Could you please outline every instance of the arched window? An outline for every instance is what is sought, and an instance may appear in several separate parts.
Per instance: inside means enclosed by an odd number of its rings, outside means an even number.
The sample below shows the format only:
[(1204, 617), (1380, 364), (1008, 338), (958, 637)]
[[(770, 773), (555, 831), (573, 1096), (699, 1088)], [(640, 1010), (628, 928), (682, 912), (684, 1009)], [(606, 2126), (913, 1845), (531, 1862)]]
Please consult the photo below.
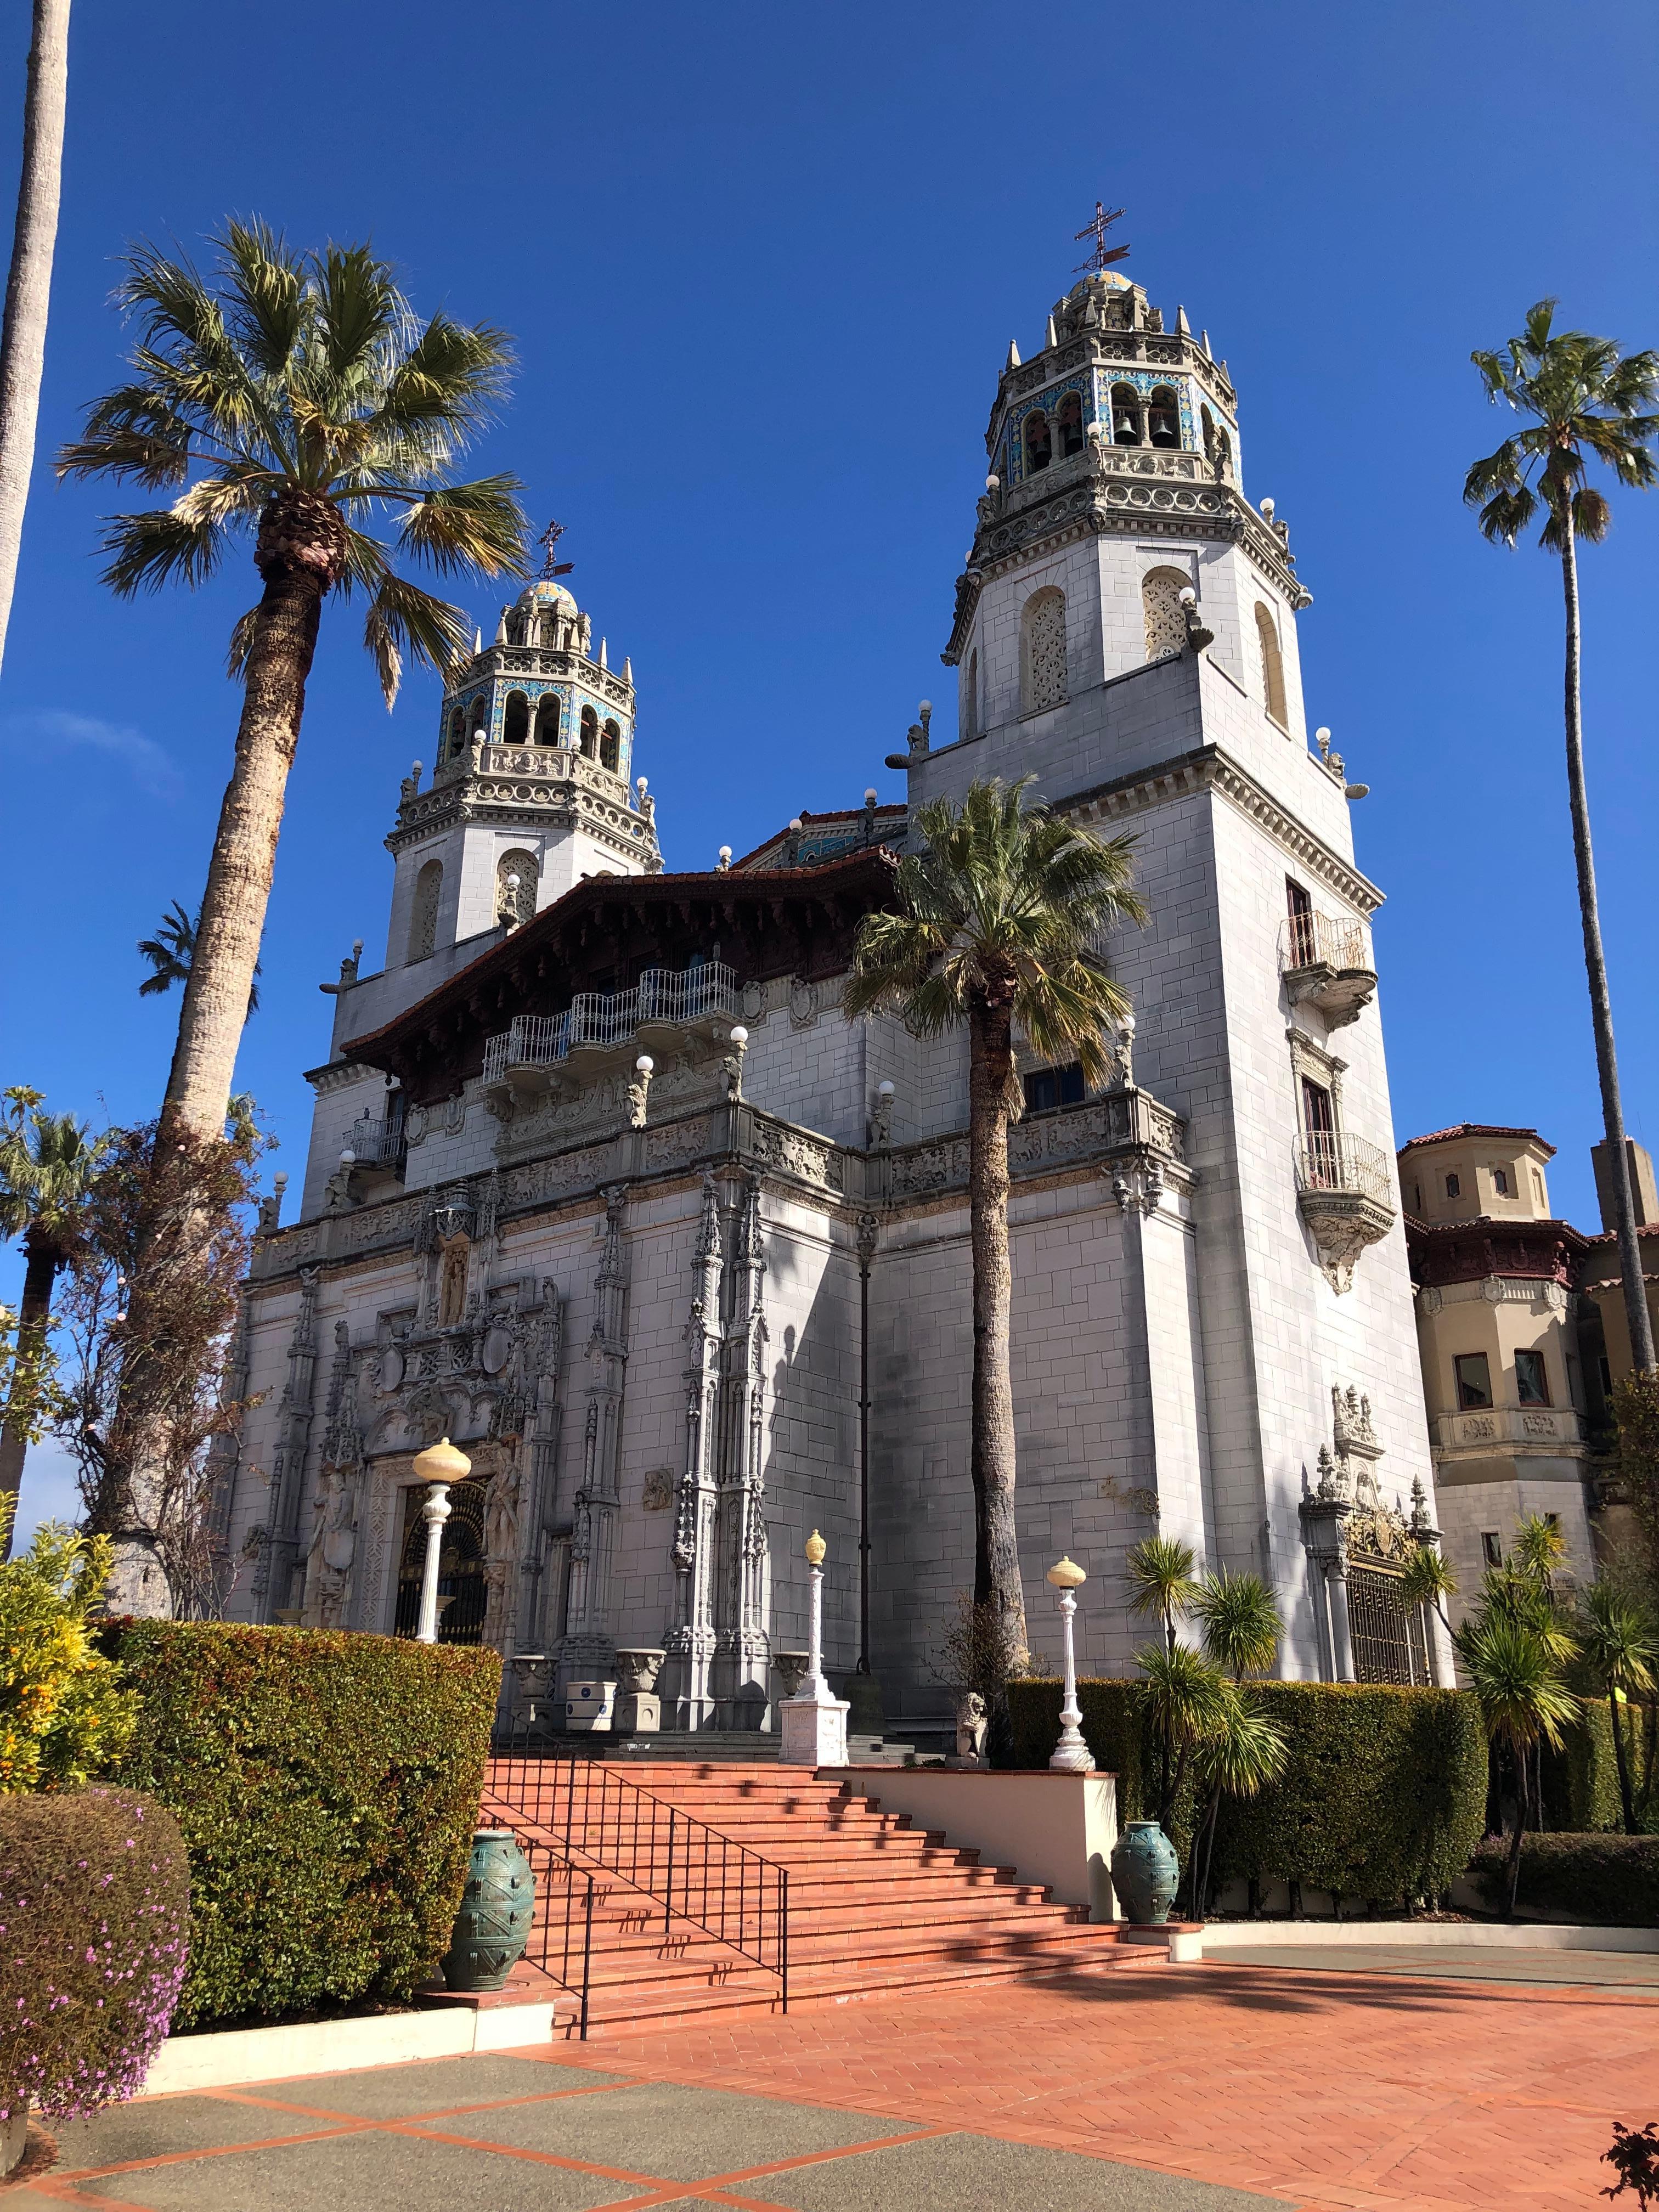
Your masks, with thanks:
[(556, 692), (544, 692), (537, 702), (535, 726), (535, 741), (538, 745), (556, 746), (559, 742), (560, 728), (560, 697)]
[(1200, 422), (1204, 452), (1212, 462), (1215, 461), (1217, 454), (1217, 441), (1214, 419), (1207, 405), (1200, 404)]
[(1184, 650), (1187, 640), (1185, 618), (1180, 603), (1180, 593), (1192, 586), (1188, 574), (1170, 567), (1160, 567), (1148, 571), (1143, 579), (1142, 592), (1146, 660), (1152, 662), (1168, 658)]
[(1254, 610), (1261, 661), (1263, 696), (1267, 713), (1282, 727), (1288, 727), (1288, 721), (1281, 651), (1273, 615), (1265, 605), (1258, 601)]
[(1075, 391), (1066, 393), (1061, 401), (1056, 416), (1062, 458), (1072, 457), (1084, 451), (1085, 439), (1081, 398)]
[(1139, 395), (1133, 385), (1121, 382), (1113, 385), (1110, 399), (1112, 442), (1118, 446), (1133, 447), (1141, 443)]
[(1064, 594), (1052, 586), (1036, 592), (1026, 601), (1023, 614), (1021, 645), (1023, 712), (1032, 713), (1056, 705), (1066, 697), (1066, 612)]
[(1030, 473), (1044, 470), (1049, 465), (1052, 456), (1051, 435), (1047, 414), (1040, 410), (1035, 410), (1025, 417), (1024, 430), (1025, 467)]
[(507, 745), (521, 746), (528, 744), (530, 712), (528, 699), (524, 693), (515, 690), (507, 695), (505, 705), (503, 732)]
[(457, 706), (449, 718), (449, 733), (448, 751), (451, 757), (459, 757), (465, 749), (465, 720), (463, 709)]
[(586, 757), (593, 758), (598, 755), (598, 718), (596, 711), (592, 706), (584, 706), (581, 710), (580, 722), (580, 750)]
[(514, 928), (529, 921), (535, 915), (539, 866), (536, 855), (522, 848), (511, 848), (499, 855), (496, 869), (495, 922)]
[(473, 742), (482, 742), (486, 732), (488, 720), (488, 707), (485, 698), (481, 696), (473, 702), (469, 717), (470, 732)]
[(1166, 384), (1154, 387), (1151, 393), (1148, 406), (1149, 443), (1157, 448), (1179, 448), (1181, 441), (1179, 399), (1176, 391)]
[(600, 764), (613, 774), (619, 770), (621, 737), (620, 726), (613, 720), (606, 720), (602, 733), (599, 751)]
[(1230, 478), (1232, 472), (1232, 446), (1228, 430), (1224, 425), (1218, 428), (1216, 459), (1218, 476), (1224, 479)]
[(410, 963), (429, 957), (435, 949), (439, 906), (441, 894), (443, 872), (441, 862), (434, 858), (422, 864), (416, 877), (411, 910), (407, 959)]

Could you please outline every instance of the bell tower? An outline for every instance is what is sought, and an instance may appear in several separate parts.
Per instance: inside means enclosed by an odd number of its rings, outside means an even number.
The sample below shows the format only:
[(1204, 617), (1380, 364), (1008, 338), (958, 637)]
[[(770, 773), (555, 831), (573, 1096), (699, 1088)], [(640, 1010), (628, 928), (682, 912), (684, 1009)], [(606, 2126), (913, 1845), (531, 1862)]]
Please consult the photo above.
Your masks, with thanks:
[(467, 938), (526, 921), (586, 876), (641, 874), (661, 869), (652, 804), (643, 776), (630, 786), (636, 702), (630, 661), (612, 671), (605, 638), (593, 653), (591, 621), (566, 587), (550, 575), (531, 584), (500, 617), (493, 641), (451, 665), (444, 688), (432, 781), (423, 791), (419, 763), (403, 784), (396, 824), (386, 841), (396, 863), (386, 969), (416, 966)]

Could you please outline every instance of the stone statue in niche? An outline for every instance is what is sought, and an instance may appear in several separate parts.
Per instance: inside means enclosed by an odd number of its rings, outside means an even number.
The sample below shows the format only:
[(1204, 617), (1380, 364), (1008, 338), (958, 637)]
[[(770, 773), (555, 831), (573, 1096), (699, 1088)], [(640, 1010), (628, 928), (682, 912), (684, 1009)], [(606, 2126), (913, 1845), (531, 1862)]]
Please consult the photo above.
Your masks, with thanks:
[(515, 1454), (505, 1455), (489, 1480), (484, 1499), (484, 1542), (487, 1593), (484, 1641), (501, 1647), (511, 1624), (507, 1617), (513, 1597), (513, 1581), (518, 1564), (519, 1545), (520, 1472)]
[(307, 1625), (322, 1628), (339, 1627), (344, 1613), (356, 1546), (355, 1513), (351, 1486), (345, 1471), (333, 1466), (324, 1468), (313, 1504), (313, 1526), (307, 1553), (304, 1588), (303, 1613)]
[(460, 1233), (444, 1243), (441, 1264), (438, 1323), (441, 1328), (459, 1325), (465, 1316), (470, 1245), (467, 1237)]

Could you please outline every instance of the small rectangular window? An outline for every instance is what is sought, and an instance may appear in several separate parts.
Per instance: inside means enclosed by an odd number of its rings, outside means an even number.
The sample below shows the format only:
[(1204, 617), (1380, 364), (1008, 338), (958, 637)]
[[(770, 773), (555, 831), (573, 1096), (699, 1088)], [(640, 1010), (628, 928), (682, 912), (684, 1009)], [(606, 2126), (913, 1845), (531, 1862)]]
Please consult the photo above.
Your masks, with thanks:
[(1541, 1352), (1535, 1350), (1520, 1350), (1515, 1355), (1518, 1399), (1522, 1405), (1544, 1406), (1550, 1403), (1544, 1358)]
[(1499, 1531), (1481, 1531), (1480, 1540), (1484, 1563), (1489, 1567), (1501, 1566), (1503, 1556)]
[(1461, 1195), (1461, 1185), (1459, 1176), (1453, 1172), (1445, 1176), (1445, 1193), (1448, 1199), (1455, 1200)]
[(1492, 1399), (1487, 1357), (1484, 1352), (1456, 1356), (1454, 1362), (1461, 1410), (1491, 1408)]
[(1535, 1167), (1533, 1170), (1533, 1182), (1535, 1202), (1541, 1211), (1546, 1204), (1546, 1196), (1544, 1182), (1541, 1175)]
[(1023, 1081), (1026, 1112), (1034, 1113), (1053, 1110), (1060, 1107), (1082, 1103), (1086, 1093), (1081, 1063), (1073, 1063), (1061, 1067), (1036, 1070), (1025, 1075)]
[(1506, 1197), (1510, 1194), (1509, 1179), (1506, 1170), (1502, 1168), (1493, 1170), (1493, 1180), (1495, 1191), (1498, 1195)]

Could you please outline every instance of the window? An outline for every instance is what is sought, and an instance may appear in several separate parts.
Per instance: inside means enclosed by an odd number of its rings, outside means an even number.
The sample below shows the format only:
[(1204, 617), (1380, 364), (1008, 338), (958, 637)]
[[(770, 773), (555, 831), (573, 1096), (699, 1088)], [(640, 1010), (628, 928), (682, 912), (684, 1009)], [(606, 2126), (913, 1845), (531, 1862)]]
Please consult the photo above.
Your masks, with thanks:
[(1025, 417), (1023, 431), (1025, 464), (1028, 471), (1034, 472), (1048, 469), (1052, 457), (1052, 442), (1048, 416), (1042, 410), (1036, 410)]
[(473, 702), (469, 718), (470, 732), (474, 742), (481, 741), (487, 728), (488, 718), (487, 701), (481, 696)]
[(619, 770), (621, 736), (619, 726), (613, 718), (605, 721), (601, 738), (599, 756), (602, 766), (614, 774)]
[(1484, 1564), (1491, 1568), (1502, 1565), (1503, 1557), (1500, 1534), (1496, 1530), (1481, 1531), (1480, 1540)]
[(521, 746), (527, 744), (529, 736), (529, 704), (526, 694), (516, 690), (508, 694), (505, 703), (503, 741), (509, 745)]
[(1069, 392), (1061, 400), (1056, 416), (1062, 458), (1070, 458), (1084, 451), (1085, 440), (1081, 398), (1076, 392)]
[(1522, 1406), (1547, 1406), (1551, 1402), (1544, 1357), (1541, 1352), (1535, 1350), (1519, 1350), (1516, 1355), (1516, 1370), (1518, 1401)]
[(1334, 1102), (1329, 1089), (1304, 1075), (1301, 1079), (1303, 1122), (1307, 1156), (1307, 1172), (1310, 1187), (1316, 1188), (1339, 1188), (1339, 1164), (1334, 1128)]
[(1420, 1216), (1422, 1212), (1422, 1204), (1420, 1185), (1414, 1182), (1412, 1187), (1413, 1206), (1413, 1212)]
[(1143, 579), (1142, 592), (1146, 659), (1151, 662), (1176, 655), (1185, 649), (1187, 641), (1186, 619), (1181, 603), (1181, 592), (1190, 588), (1190, 580), (1186, 572), (1165, 566), (1150, 570)]
[(598, 750), (598, 717), (596, 710), (591, 706), (584, 706), (580, 712), (580, 750), (584, 756), (591, 759), (596, 757)]
[(1148, 404), (1149, 443), (1158, 448), (1179, 448), (1181, 442), (1179, 403), (1176, 390), (1167, 386), (1158, 386), (1152, 391)]
[(511, 848), (499, 857), (496, 870), (495, 921), (508, 928), (520, 927), (535, 915), (539, 864), (536, 855), (523, 848)]
[(1460, 1410), (1488, 1409), (1493, 1404), (1487, 1358), (1484, 1352), (1455, 1357), (1454, 1363)]
[(1261, 657), (1264, 702), (1270, 716), (1283, 727), (1289, 726), (1280, 647), (1272, 613), (1264, 604), (1258, 602), (1254, 611)]
[(428, 958), (434, 950), (443, 871), (441, 862), (434, 858), (422, 864), (416, 877), (412, 906), (407, 958), (410, 963)]
[(1446, 1197), (1449, 1200), (1457, 1200), (1461, 1195), (1461, 1183), (1459, 1176), (1455, 1173), (1448, 1173), (1444, 1179)]
[(1311, 896), (1304, 887), (1293, 879), (1287, 878), (1285, 883), (1291, 945), (1291, 963), (1295, 969), (1313, 965), (1316, 957), (1316, 937)]
[(1217, 440), (1214, 419), (1207, 405), (1200, 404), (1200, 428), (1205, 453), (1213, 464), (1217, 455)]
[(1029, 1113), (1039, 1113), (1083, 1103), (1085, 1094), (1084, 1075), (1080, 1063), (1073, 1063), (1064, 1066), (1034, 1071), (1024, 1076), (1024, 1109)]
[(1224, 480), (1231, 477), (1232, 468), (1232, 447), (1230, 434), (1224, 425), (1218, 428), (1216, 463), (1218, 477)]
[(1059, 704), (1066, 696), (1066, 605), (1063, 593), (1055, 587), (1047, 587), (1034, 593), (1025, 603), (1022, 621), (1022, 666), (1024, 711), (1030, 714)]
[(1532, 1171), (1534, 1200), (1540, 1212), (1546, 1210), (1547, 1201), (1545, 1188), (1541, 1173), (1535, 1166)]
[(1510, 1195), (1509, 1177), (1506, 1170), (1501, 1167), (1492, 1170), (1494, 1189), (1497, 1195), (1505, 1197)]
[(1110, 404), (1113, 443), (1117, 446), (1133, 447), (1140, 444), (1139, 412), (1139, 397), (1133, 386), (1119, 382), (1111, 388)]
[(465, 720), (463, 710), (458, 707), (452, 713), (449, 721), (449, 753), (452, 757), (459, 757), (465, 749)]
[(535, 741), (538, 745), (556, 746), (559, 744), (561, 702), (557, 692), (544, 692), (537, 702), (535, 726)]

